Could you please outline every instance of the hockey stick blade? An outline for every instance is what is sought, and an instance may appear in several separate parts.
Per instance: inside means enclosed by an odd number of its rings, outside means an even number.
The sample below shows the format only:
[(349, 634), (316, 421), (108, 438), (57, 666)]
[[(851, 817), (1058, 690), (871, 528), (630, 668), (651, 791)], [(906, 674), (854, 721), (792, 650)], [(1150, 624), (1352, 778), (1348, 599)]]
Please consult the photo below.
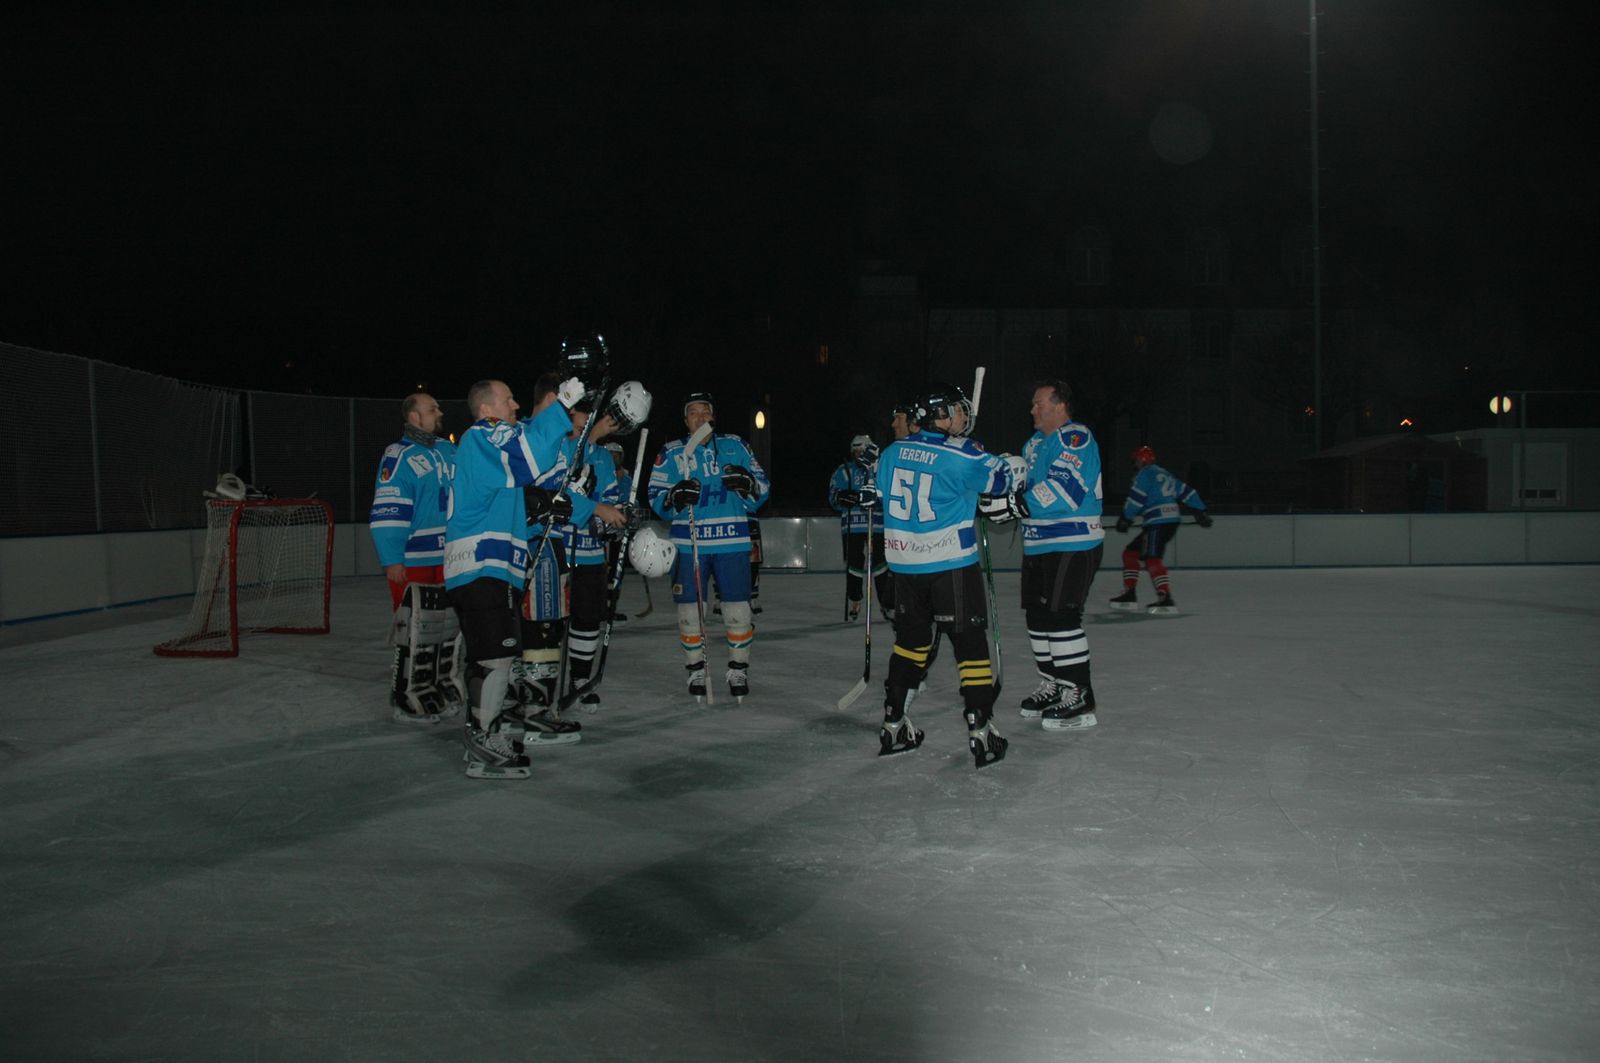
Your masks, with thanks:
[(848, 708), (863, 695), (869, 684), (867, 678), (863, 677), (852, 688), (848, 693), (838, 700), (836, 706), (837, 710), (842, 711)]

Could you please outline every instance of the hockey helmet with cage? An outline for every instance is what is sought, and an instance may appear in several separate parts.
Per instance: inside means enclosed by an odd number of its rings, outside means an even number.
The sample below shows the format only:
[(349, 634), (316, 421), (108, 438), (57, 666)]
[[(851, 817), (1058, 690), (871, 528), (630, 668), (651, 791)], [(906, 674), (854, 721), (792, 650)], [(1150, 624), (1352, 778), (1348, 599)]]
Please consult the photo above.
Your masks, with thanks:
[(705, 404), (715, 416), (715, 404), (712, 394), (707, 391), (698, 391), (689, 393), (685, 400), (683, 410), (684, 416), (687, 417), (690, 406), (697, 404)]
[(654, 578), (667, 574), (672, 568), (677, 556), (677, 547), (671, 540), (661, 536), (652, 525), (646, 524), (637, 531), (629, 545), (628, 554), (629, 561), (637, 571), (648, 578)]
[(853, 457), (859, 457), (865, 452), (874, 447), (873, 439), (868, 435), (864, 434), (858, 434), (851, 438), (849, 446), (850, 452)]
[(610, 366), (609, 348), (603, 337), (597, 333), (581, 333), (564, 336), (560, 344), (558, 373), (563, 380), (575, 377), (584, 385), (589, 396), (602, 386), (608, 374)]
[(612, 395), (603, 414), (612, 418), (615, 424), (614, 435), (628, 435), (635, 431), (648, 420), (652, 405), (652, 397), (640, 382), (631, 380), (620, 384)]
[(1132, 460), (1137, 467), (1141, 468), (1155, 463), (1157, 459), (1154, 451), (1149, 445), (1141, 445), (1133, 451)]
[[(929, 386), (913, 405), (911, 416), (924, 430), (941, 431), (951, 435), (964, 436), (971, 428), (971, 403), (959, 385), (936, 382)], [(937, 429), (933, 422), (954, 416), (954, 412), (959, 409), (965, 413), (964, 424), (957, 430)]]

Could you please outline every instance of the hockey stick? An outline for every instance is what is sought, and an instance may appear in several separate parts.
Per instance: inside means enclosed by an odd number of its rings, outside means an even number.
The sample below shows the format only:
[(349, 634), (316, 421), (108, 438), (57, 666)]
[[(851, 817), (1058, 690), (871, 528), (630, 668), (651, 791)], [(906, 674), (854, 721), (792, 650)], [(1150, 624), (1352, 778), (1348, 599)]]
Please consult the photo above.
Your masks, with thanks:
[(870, 681), (872, 648), (871, 635), (873, 602), (872, 597), (872, 506), (870, 502), (865, 505), (867, 520), (867, 534), (864, 551), (864, 570), (863, 607), (865, 615), (864, 634), (864, 665), (861, 679), (837, 703), (836, 708), (842, 711), (855, 702), (866, 690)]
[[(1003, 648), (995, 601), (996, 597), (988, 532), (988, 519), (980, 516), (977, 521), (980, 552), (980, 562), (987, 589), (987, 614), (988, 626), (993, 635), (993, 684), (997, 700), (1003, 684), (1004, 676)], [(975, 371), (968, 436), (975, 432), (986, 370), (984, 366), (978, 366)]]
[[(591, 674), (560, 697), (558, 704), (560, 712), (564, 712), (579, 700), (598, 687), (602, 679), (615, 624), (616, 608), (619, 600), (629, 545), (634, 533), (630, 526), (625, 531), (620, 541), (617, 559), (608, 575), (606, 607), (600, 642)], [(634, 468), (640, 468), (648, 436), (648, 427), (641, 429)]]
[[(688, 507), (688, 520), (691, 544), (692, 574), (695, 586), (695, 600), (702, 656), (702, 670), (705, 674), (706, 684), (706, 705), (714, 704), (713, 690), (709, 674), (709, 657), (706, 645), (705, 605), (704, 596), (707, 588), (703, 586), (696, 519), (693, 504)], [(689, 468), (688, 459), (694, 449), (712, 435), (712, 426), (709, 421), (702, 424), (688, 439), (678, 457), (680, 475), (685, 479), (689, 479)]]

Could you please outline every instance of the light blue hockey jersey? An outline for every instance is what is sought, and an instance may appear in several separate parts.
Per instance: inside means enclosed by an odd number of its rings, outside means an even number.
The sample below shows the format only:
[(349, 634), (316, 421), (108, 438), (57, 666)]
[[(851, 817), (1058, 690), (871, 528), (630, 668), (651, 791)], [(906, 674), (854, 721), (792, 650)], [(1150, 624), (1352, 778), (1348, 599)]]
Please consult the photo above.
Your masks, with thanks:
[[(768, 478), (745, 442), (739, 436), (715, 433), (691, 452), (686, 450), (687, 436), (667, 443), (657, 457), (646, 489), (654, 513), (671, 522), (672, 538), (682, 551), (690, 549), (689, 510), (673, 510), (668, 503), (668, 490), (680, 480), (695, 479), (701, 482), (699, 501), (694, 505), (695, 535), (701, 553), (728, 553), (751, 550), (748, 515), (760, 509), (771, 493)], [(748, 469), (755, 481), (755, 491), (749, 500), (725, 488), (721, 478), (723, 469), (734, 464)]]
[(443, 562), (447, 510), (456, 451), (455, 445), (439, 437), (430, 446), (407, 435), (386, 447), (377, 471), (372, 504), (369, 511), (369, 528), (381, 565), (403, 564), (409, 567), (440, 566)]
[(1194, 489), (1157, 464), (1149, 464), (1139, 471), (1125, 501), (1122, 514), (1131, 521), (1142, 515), (1144, 525), (1174, 524), (1181, 521), (1180, 504), (1202, 511), (1207, 507)]
[(1054, 432), (1035, 432), (1024, 447), (1023, 456), (1028, 471), (1024, 487), (1030, 516), (1023, 518), (1023, 549), (1025, 555), (1089, 550), (1105, 540), (1101, 519), (1103, 511), (1102, 469), (1098, 445), (1089, 429), (1078, 422), (1069, 422)]
[(965, 567), (979, 559), (975, 523), (978, 494), (1007, 494), (1015, 487), (1008, 464), (973, 440), (923, 430), (885, 446), (876, 467), (876, 484), (883, 497), (885, 559), (893, 571), (909, 573), (935, 572)]
[(571, 429), (571, 417), (560, 403), (553, 403), (533, 418), (516, 423), (485, 418), (466, 429), (458, 446), (446, 528), (444, 565), (447, 588), (453, 588), (483, 577), (495, 578), (519, 586), (525, 581), (528, 557), (528, 531), (522, 487), (552, 475), (561, 465), (561, 441)]
[[(598, 565), (606, 562), (606, 541), (595, 535), (596, 525), (594, 519), (595, 503), (620, 504), (622, 500), (613, 457), (605, 447), (591, 443), (585, 454), (586, 464), (595, 471), (595, 483), (587, 497), (571, 491), (574, 512), (573, 521), (557, 529), (569, 545), (568, 562), (575, 565)], [(565, 463), (576, 461), (579, 439), (568, 439), (564, 446)]]
[[(831, 507), (840, 514), (841, 530), (848, 534), (867, 534), (868, 508), (856, 506), (846, 506), (837, 500), (839, 492), (846, 490), (857, 490), (874, 487), (873, 468), (851, 459), (843, 463), (834, 470), (828, 487), (828, 500)], [(883, 528), (881, 503), (871, 508), (872, 529), (881, 532)]]

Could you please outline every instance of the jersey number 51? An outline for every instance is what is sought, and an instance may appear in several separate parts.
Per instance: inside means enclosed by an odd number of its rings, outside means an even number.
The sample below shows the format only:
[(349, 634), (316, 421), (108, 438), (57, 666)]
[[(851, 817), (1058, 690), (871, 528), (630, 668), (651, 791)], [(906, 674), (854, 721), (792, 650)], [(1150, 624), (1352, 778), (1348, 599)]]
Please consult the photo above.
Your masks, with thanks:
[(889, 515), (899, 520), (913, 520), (911, 509), (914, 501), (916, 508), (915, 520), (919, 522), (932, 522), (935, 518), (935, 513), (930, 501), (933, 478), (931, 474), (904, 468), (895, 468), (893, 474), (886, 510)]

